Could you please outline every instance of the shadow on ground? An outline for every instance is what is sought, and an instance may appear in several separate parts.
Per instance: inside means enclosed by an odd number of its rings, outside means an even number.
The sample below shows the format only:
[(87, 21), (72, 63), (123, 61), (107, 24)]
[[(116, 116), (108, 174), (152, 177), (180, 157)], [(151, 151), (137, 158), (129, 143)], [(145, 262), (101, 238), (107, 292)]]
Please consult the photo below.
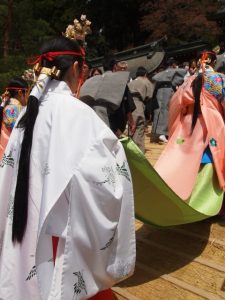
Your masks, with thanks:
[(212, 218), (204, 221), (167, 228), (160, 228), (148, 225), (144, 225), (136, 231), (137, 243), (137, 266), (134, 275), (125, 281), (120, 283), (119, 287), (127, 287), (136, 286), (156, 279), (163, 275), (172, 273), (181, 268), (184, 267), (190, 263), (197, 257), (201, 255), (207, 244), (210, 233), (210, 226), (216, 220)]

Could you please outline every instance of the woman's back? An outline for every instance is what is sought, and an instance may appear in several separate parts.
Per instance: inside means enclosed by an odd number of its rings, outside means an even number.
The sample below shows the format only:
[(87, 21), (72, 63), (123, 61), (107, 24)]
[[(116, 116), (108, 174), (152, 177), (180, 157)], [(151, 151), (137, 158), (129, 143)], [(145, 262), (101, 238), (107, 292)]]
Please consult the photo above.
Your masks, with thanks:
[[(42, 295), (48, 299), (71, 299), (76, 294), (74, 287), (78, 279), (84, 282), (79, 293), (79, 299), (86, 299), (95, 294), (100, 290), (105, 289), (132, 273), (135, 259), (134, 238), (134, 221), (132, 201), (132, 187), (130, 174), (122, 146), (110, 129), (102, 122), (91, 108), (73, 97), (71, 91), (65, 82), (52, 80), (49, 84), (40, 102), (39, 110), (33, 132), (33, 140), (30, 158), (30, 165), (27, 227), (21, 244), (12, 244), (11, 233), (12, 227), (13, 209), (7, 210), (7, 201), (1, 203), (1, 221), (5, 220), (4, 213), (8, 212), (7, 225), (10, 234), (5, 236), (0, 268), (0, 285), (6, 287), (4, 291), (0, 289), (0, 297), (4, 298), (6, 294), (11, 292), (13, 283), (13, 296), (8, 296), (7, 300), (22, 299), (29, 299), (40, 300), (40, 294), (37, 281), (37, 272)], [(6, 150), (6, 155), (10, 154), (13, 161), (13, 168), (6, 164), (1, 167), (0, 186), (6, 183), (5, 178), (8, 178), (8, 186), (0, 190), (0, 199), (10, 199), (11, 187), (15, 185), (21, 141), (23, 134), (23, 129), (16, 128), (13, 132)], [(52, 236), (58, 237), (59, 241), (55, 269), (53, 264), (52, 243)], [(14, 270), (21, 270), (21, 264), (23, 270), (19, 276)], [(64, 268), (60, 267), (63, 262)]]
[[(224, 91), (225, 75), (216, 72), (209, 66), (205, 66), (204, 71), (187, 79), (179, 88), (171, 100), (169, 118), (169, 142), (155, 166), (157, 171), (167, 183), (181, 198), (186, 200), (191, 194), (197, 177), (204, 152), (208, 149), (212, 154), (212, 158), (219, 182), (221, 188), (224, 188), (225, 183), (224, 170), (225, 166), (222, 157), (225, 156), (225, 148), (224, 103), (225, 95)], [(185, 172), (182, 171), (186, 165)]]
[(208, 70), (206, 70), (204, 74), (204, 86), (205, 90), (206, 90), (215, 97), (218, 101), (223, 102), (221, 101), (225, 100), (225, 75), (221, 73), (215, 72), (214, 70), (210, 69)]

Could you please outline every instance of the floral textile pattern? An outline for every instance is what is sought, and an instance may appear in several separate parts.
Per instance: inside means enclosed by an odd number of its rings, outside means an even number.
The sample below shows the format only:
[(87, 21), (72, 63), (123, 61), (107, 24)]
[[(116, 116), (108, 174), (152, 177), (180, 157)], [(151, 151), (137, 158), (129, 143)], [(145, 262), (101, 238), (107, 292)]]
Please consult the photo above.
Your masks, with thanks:
[(22, 106), (20, 102), (16, 99), (11, 98), (9, 104), (4, 108), (3, 117), (3, 122), (6, 127), (10, 129), (14, 129), (13, 128), (20, 113), (22, 109)]
[(225, 76), (222, 74), (215, 72), (211, 71), (207, 71), (204, 75), (204, 88), (217, 99), (217, 100), (221, 102), (222, 101), (225, 99)]
[(215, 139), (213, 138), (210, 139), (210, 144), (212, 147), (216, 147), (217, 145), (217, 143)]

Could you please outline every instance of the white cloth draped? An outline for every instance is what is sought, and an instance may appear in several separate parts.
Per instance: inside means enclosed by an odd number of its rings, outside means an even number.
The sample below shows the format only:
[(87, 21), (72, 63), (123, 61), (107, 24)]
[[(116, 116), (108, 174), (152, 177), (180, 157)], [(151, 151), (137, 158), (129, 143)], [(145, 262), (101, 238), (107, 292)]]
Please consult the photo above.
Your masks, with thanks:
[[(96, 115), (88, 106), (73, 97), (66, 83), (53, 80), (48, 86), (41, 100), (39, 111), (35, 125), (30, 162), (28, 224), (22, 244), (13, 245), (11, 240), (13, 207), (13, 201), (18, 165), (18, 159), (20, 151), (23, 133), (22, 129), (14, 128), (0, 166), (0, 300), (53, 300), (86, 299), (124, 279), (132, 274), (134, 269), (136, 252), (135, 241), (133, 194), (131, 176), (122, 145), (106, 125)], [(59, 236), (59, 242), (56, 260), (54, 268), (52, 250), (52, 236)]]

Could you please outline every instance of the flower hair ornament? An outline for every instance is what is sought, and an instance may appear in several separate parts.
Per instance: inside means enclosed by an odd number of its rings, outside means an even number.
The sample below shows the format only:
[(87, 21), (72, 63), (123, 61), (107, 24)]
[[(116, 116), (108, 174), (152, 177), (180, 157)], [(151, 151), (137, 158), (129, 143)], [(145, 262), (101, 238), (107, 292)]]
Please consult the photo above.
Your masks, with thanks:
[(35, 74), (33, 69), (26, 69), (21, 77), (25, 80), (27, 81), (28, 85), (32, 85), (32, 84), (35, 80)]
[(71, 24), (67, 26), (65, 33), (61, 33), (65, 36), (71, 39), (79, 40), (81, 41), (85, 41), (86, 34), (87, 35), (92, 33), (92, 32), (90, 27), (91, 23), (86, 17), (86, 15), (81, 15), (80, 20), (79, 22), (79, 20), (75, 18), (72, 26)]
[[(87, 35), (92, 33), (91, 27), (91, 21), (87, 19), (86, 15), (82, 14), (80, 18), (80, 22), (79, 20), (75, 18), (72, 25), (70, 23), (67, 27), (65, 33), (62, 33), (64, 36), (70, 39), (79, 41), (83, 51), (84, 51), (85, 54), (85, 51), (83, 47), (87, 44), (85, 44), (85, 39)], [(83, 74), (81, 74), (79, 81), (77, 90), (76, 97), (79, 98), (80, 90), (81, 87), (84, 81), (83, 80)]]

